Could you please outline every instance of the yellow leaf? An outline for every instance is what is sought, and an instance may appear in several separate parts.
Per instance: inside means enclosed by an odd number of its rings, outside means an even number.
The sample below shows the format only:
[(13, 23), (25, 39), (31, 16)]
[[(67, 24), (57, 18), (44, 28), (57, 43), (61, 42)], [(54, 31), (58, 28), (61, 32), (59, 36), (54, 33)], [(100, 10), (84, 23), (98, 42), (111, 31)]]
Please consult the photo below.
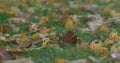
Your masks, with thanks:
[(120, 51), (120, 46), (113, 45), (111, 48), (111, 51), (117, 50)]
[(97, 52), (101, 49), (102, 45), (102, 43), (100, 42), (96, 44), (93, 40), (90, 45), (91, 50), (95, 52)]
[(12, 52), (19, 52), (21, 50), (17, 48), (13, 48), (9, 51)]
[(111, 15), (115, 17), (120, 17), (120, 12), (118, 12), (115, 10), (111, 10)]
[(10, 49), (11, 47), (8, 45), (5, 46), (6, 49)]
[(111, 51), (118, 49), (117, 48), (114, 44), (111, 48)]
[(55, 58), (54, 63), (65, 63), (69, 60), (63, 58)]
[(20, 41), (23, 42), (27, 41), (28, 40), (27, 33), (21, 33), (20, 36)]
[(39, 37), (39, 35), (37, 34), (33, 34), (32, 37), (32, 39), (35, 39)]
[(120, 37), (116, 31), (113, 32), (112, 31), (109, 35), (109, 39), (110, 38), (114, 39), (115, 42), (120, 40)]
[(90, 45), (91, 48), (98, 47), (102, 47), (102, 42), (97, 43), (96, 44), (93, 40)]
[(103, 47), (103, 43), (101, 42), (97, 43), (96, 44), (93, 40), (90, 45), (91, 50), (96, 53), (101, 53), (101, 55), (107, 55), (108, 53), (108, 49), (105, 47)]
[(111, 11), (109, 10), (113, 10), (109, 7), (105, 7), (102, 12), (102, 15), (110, 15)]
[(118, 33), (116, 32), (111, 32), (109, 35), (110, 38), (116, 38), (118, 35)]
[(55, 35), (51, 35), (49, 36), (50, 40), (57, 41), (58, 40), (56, 36)]
[(49, 42), (49, 40), (45, 40), (42, 44), (41, 48), (43, 48), (47, 46)]
[(100, 55), (104, 55), (102, 56), (107, 55), (108, 55), (109, 51), (108, 52), (108, 48), (104, 47), (102, 48), (100, 53), (103, 53)]
[(107, 45), (113, 45), (114, 43), (114, 39), (109, 39), (111, 38), (107, 39), (106, 38), (105, 43)]
[(41, 32), (39, 33), (44, 33), (42, 34), (47, 33), (51, 31), (50, 27), (49, 29), (45, 28), (43, 29), (38, 30)]
[(104, 25), (99, 28), (99, 30), (103, 32), (107, 32), (105, 31), (109, 30), (109, 27)]
[(5, 41), (6, 39), (6, 37), (1, 36), (0, 39), (0, 41)]
[(39, 18), (41, 19), (40, 20), (39, 25), (43, 25), (47, 23), (48, 23), (49, 17), (47, 16), (43, 16)]
[(65, 28), (70, 29), (75, 27), (74, 24), (73, 20), (69, 18), (69, 19), (66, 20), (64, 26)]

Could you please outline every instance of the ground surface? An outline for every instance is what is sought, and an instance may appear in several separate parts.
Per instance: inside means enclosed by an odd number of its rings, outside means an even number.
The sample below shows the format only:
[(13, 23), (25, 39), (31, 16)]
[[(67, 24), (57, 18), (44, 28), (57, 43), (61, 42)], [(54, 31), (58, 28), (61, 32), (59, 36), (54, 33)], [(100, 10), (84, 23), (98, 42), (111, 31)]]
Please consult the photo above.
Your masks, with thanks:
[(75, 1), (69, 0), (0, 0), (0, 44), (1, 48), (0, 53), (1, 51), (0, 57), (3, 62), (7, 60), (9, 60), (13, 61), (20, 58), (26, 58), (31, 57), (34, 63), (79, 63), (83, 61), (83, 63), (120, 63), (120, 17), (120, 3), (119, 5), (120, 0), (73, 0)]

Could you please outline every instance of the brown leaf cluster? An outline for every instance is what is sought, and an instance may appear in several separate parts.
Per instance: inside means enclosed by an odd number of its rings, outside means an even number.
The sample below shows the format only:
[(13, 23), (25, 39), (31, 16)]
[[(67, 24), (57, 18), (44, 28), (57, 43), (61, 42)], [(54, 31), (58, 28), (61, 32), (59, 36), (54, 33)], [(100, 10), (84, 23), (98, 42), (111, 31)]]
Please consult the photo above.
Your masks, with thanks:
[(72, 31), (67, 31), (67, 32), (63, 38), (62, 39), (61, 38), (62, 42), (69, 44), (76, 44), (77, 42), (77, 35), (76, 37)]
[(10, 30), (7, 25), (3, 24), (0, 24), (0, 32), (2, 33), (6, 33), (10, 31)]

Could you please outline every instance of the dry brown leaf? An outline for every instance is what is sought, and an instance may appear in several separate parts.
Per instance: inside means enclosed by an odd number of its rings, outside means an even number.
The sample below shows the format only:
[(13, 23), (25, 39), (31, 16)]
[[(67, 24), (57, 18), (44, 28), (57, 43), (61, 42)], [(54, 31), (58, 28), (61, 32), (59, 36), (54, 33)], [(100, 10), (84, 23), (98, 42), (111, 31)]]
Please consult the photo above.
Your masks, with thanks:
[(120, 61), (120, 46), (116, 47), (118, 46), (113, 45), (111, 48), (111, 56), (115, 61), (119, 63)]
[(1, 8), (6, 6), (6, 2), (2, 1), (0, 1), (0, 6)]
[(11, 30), (6, 26), (8, 25), (2, 24), (0, 24), (0, 32), (5, 33), (9, 32)]
[(120, 40), (120, 36), (116, 36), (114, 39), (114, 41), (119, 42)]
[(111, 39), (109, 38), (107, 39), (103, 42), (107, 45), (113, 45), (115, 41), (113, 40), (115, 39)]
[(22, 33), (18, 35), (16, 36), (18, 37), (14, 37), (12, 41), (14, 43), (18, 46), (16, 47), (21, 47), (19, 48), (24, 47), (28, 47), (32, 44), (31, 43), (30, 39), (28, 39), (27, 32), (23, 32), (25, 33)]
[(1, 46), (0, 47), (0, 61), (6, 60), (10, 60), (11, 58), (11, 57), (6, 50), (6, 48)]
[(56, 0), (49, 0), (50, 5), (51, 4), (55, 4), (56, 2)]
[[(99, 10), (97, 5), (93, 4), (87, 5), (86, 4), (83, 6), (85, 11), (88, 11), (92, 13), (93, 14), (100, 14), (100, 10)], [(87, 0), (87, 1), (88, 1), (89, 0)]]
[(8, 50), (7, 51), (11, 53), (24, 53), (28, 51), (29, 50), (25, 48), (19, 49), (21, 48), (8, 48)]
[(61, 41), (68, 44), (76, 44), (77, 42), (77, 35), (76, 37), (72, 31), (67, 31), (67, 32), (64, 37), (62, 37)]
[(89, 48), (89, 44), (86, 42), (81, 42), (80, 46), (79, 44), (76, 45), (78, 49), (85, 49)]
[(23, 42), (27, 41), (28, 40), (27, 33), (21, 33), (20, 36), (20, 41)]
[(50, 40), (57, 41), (58, 39), (55, 35), (51, 35), (49, 36)]
[(87, 27), (86, 27), (82, 29), (83, 33), (85, 31), (92, 31), (92, 32), (96, 31), (96, 29), (104, 24), (105, 24), (105, 23), (100, 15), (88, 15), (88, 18), (93, 18), (91, 19), (95, 18), (95, 19), (86, 23)]

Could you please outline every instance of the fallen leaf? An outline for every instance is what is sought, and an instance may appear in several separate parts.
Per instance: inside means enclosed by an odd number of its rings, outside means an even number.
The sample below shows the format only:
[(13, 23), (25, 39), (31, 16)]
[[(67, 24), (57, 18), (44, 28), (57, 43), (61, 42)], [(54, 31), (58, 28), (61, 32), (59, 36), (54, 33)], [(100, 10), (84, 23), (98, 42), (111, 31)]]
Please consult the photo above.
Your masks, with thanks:
[(54, 63), (65, 63), (69, 60), (63, 58), (55, 58)]
[(48, 23), (49, 17), (47, 16), (44, 16), (40, 17), (40, 22), (38, 24), (39, 26), (44, 25), (47, 23)]
[(116, 31), (114, 31), (110, 33), (109, 36), (109, 37), (114, 39), (115, 38), (119, 35), (118, 34)]
[(20, 36), (20, 41), (23, 42), (27, 41), (28, 40), (27, 33), (21, 33)]
[(66, 29), (71, 29), (75, 27), (73, 20), (70, 18), (69, 18), (65, 21), (64, 26)]
[(11, 59), (11, 57), (8, 53), (5, 47), (1, 46), (0, 47), (0, 61), (9, 60)]
[(112, 8), (108, 6), (104, 8), (101, 14), (104, 16), (106, 15), (110, 15), (112, 9), (110, 9)]
[(34, 32), (38, 31), (39, 27), (36, 23), (33, 23), (28, 27), (30, 31), (34, 31)]
[(90, 21), (85, 24), (88, 26), (82, 29), (83, 33), (85, 31), (92, 31), (92, 32), (96, 31), (96, 29), (106, 23), (104, 22), (102, 17), (99, 15), (88, 15), (88, 18), (92, 18), (93, 19), (94, 17), (94, 20)]
[(52, 29), (50, 28), (43, 28), (45, 29), (40, 29), (39, 32), (43, 34), (50, 32)]
[(42, 44), (41, 48), (43, 48), (47, 46), (49, 42), (49, 40), (45, 40)]
[(100, 53), (102, 55), (107, 55), (108, 53), (108, 48), (104, 47), (103, 48), (103, 43), (101, 42), (95, 43), (93, 40), (90, 44), (90, 46), (91, 50), (95, 52), (96, 53)]
[(120, 12), (118, 12), (115, 10), (111, 10), (111, 15), (115, 17), (120, 17)]
[(9, 32), (11, 30), (6, 26), (8, 25), (2, 24), (0, 24), (0, 32), (5, 33)]
[(55, 35), (51, 35), (49, 36), (50, 40), (57, 41), (58, 39)]
[(87, 60), (85, 59), (78, 59), (80, 60), (75, 60), (69, 61), (66, 63), (87, 63)]
[(5, 61), (2, 63), (34, 63), (32, 59), (30, 58), (22, 58), (21, 59), (11, 60)]
[(61, 41), (68, 44), (76, 44), (77, 42), (77, 38), (72, 31), (67, 31), (67, 32), (64, 37), (62, 37)]
[(109, 30), (109, 27), (104, 25), (99, 27), (99, 31), (105, 32)]
[(113, 45), (115, 41), (113, 40), (115, 39), (111, 39), (109, 38), (107, 39), (103, 42), (107, 45)]
[(120, 41), (120, 36), (116, 36), (114, 39), (115, 42), (116, 40), (116, 42)]
[(7, 2), (1, 1), (0, 3), (0, 7), (5, 7), (6, 3)]
[(89, 48), (89, 44), (86, 42), (81, 42), (80, 46), (79, 44), (76, 45), (78, 49), (85, 49)]
[(6, 37), (0, 36), (0, 41), (5, 41), (6, 39)]
[(33, 34), (32, 37), (32, 39), (35, 39), (39, 38), (39, 35), (37, 34)]
[(120, 46), (116, 47), (118, 46), (113, 45), (111, 48), (111, 57), (118, 63), (120, 62)]
[[(94, 14), (100, 14), (100, 10), (98, 9), (98, 6), (94, 4), (94, 5), (93, 4), (91, 5), (90, 3), (89, 5), (86, 5), (87, 4), (83, 5), (83, 7), (85, 11), (88, 11)], [(88, 0), (86, 0), (87, 2)], [(90, 0), (89, 1), (90, 1)]]
[(105, 57), (103, 57), (97, 58), (92, 56), (88, 56), (88, 58), (91, 62), (89, 63), (102, 63), (103, 60), (105, 60)]
[(17, 24), (21, 23), (25, 23), (27, 20), (24, 18), (9, 18), (8, 20), (13, 22), (11, 23)]

